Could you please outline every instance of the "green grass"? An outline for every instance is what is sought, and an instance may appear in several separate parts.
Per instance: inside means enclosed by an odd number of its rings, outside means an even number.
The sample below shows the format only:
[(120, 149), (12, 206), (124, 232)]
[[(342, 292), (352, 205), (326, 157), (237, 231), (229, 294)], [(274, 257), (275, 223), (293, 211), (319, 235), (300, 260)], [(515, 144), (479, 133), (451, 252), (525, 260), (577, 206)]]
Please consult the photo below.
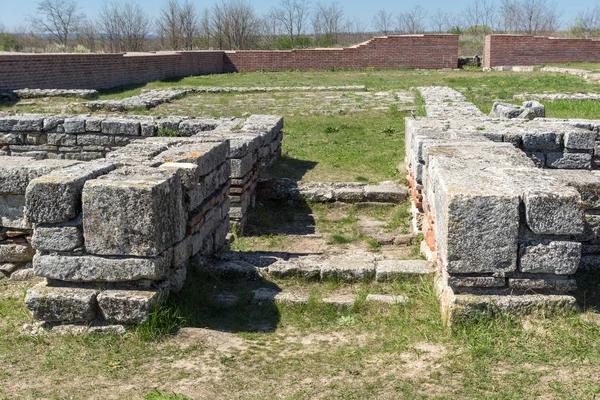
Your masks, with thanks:
[(577, 69), (581, 69), (596, 73), (600, 72), (600, 63), (595, 63), (575, 62), (571, 62), (573, 63), (551, 64), (546, 64), (543, 66), (555, 67), (559, 67)]
[(546, 109), (546, 116), (553, 118), (572, 118), (573, 115), (577, 115), (577, 118), (590, 119), (600, 119), (600, 101), (594, 100), (557, 100), (553, 101), (544, 101), (543, 103)]

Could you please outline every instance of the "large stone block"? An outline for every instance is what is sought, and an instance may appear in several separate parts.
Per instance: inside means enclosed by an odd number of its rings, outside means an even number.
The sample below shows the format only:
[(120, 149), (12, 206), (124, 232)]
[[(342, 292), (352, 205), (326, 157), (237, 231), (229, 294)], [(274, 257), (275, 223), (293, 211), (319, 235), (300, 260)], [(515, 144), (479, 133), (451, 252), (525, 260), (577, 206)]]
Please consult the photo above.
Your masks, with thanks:
[(66, 222), (77, 218), (81, 212), (81, 194), (86, 181), (108, 173), (115, 168), (114, 164), (99, 162), (92, 162), (76, 165), (58, 170), (39, 178), (32, 180), (26, 190), (26, 214), (30, 221), (38, 223), (53, 223)]
[(114, 118), (101, 121), (102, 133), (116, 135), (130, 135), (135, 136), (140, 135), (140, 125), (139, 121), (128, 120), (124, 119)]
[(21, 263), (31, 261), (35, 253), (31, 246), (26, 242), (24, 243), (0, 243), (0, 263)]
[(177, 173), (173, 171), (140, 167), (132, 167), (119, 169), (108, 175), (86, 182), (83, 192), (83, 223), (86, 248), (88, 252), (101, 255), (129, 255), (147, 257), (157, 256), (172, 245), (182, 240), (185, 235), (185, 215), (183, 205), (182, 185)]
[(155, 160), (163, 162), (184, 163), (195, 163), (199, 168), (198, 172), (200, 176), (206, 175), (215, 169), (227, 159), (229, 152), (229, 141), (221, 142), (207, 142), (185, 143), (180, 146), (173, 147), (155, 157)]
[(97, 314), (97, 307), (96, 296), (98, 291), (94, 289), (84, 289), (64, 287), (50, 287), (44, 282), (29, 289), (26, 294), (25, 303), (35, 319), (51, 322), (72, 322), (91, 321), (95, 319)]
[(129, 290), (108, 290), (101, 292), (98, 296), (98, 303), (102, 317), (107, 321), (115, 323), (130, 324), (140, 324), (146, 321), (154, 305), (161, 300), (161, 291), (157, 290), (153, 291)]
[(539, 130), (535, 131), (525, 131), (522, 137), (523, 145), (524, 149), (528, 151), (543, 150), (557, 150), (561, 148), (562, 140), (562, 135), (555, 132)]
[(76, 164), (76, 161), (56, 160), (36, 160), (25, 157), (8, 157), (0, 156), (0, 194), (25, 194), (26, 189), (30, 181), (34, 179), (47, 174), (56, 169), (63, 168)]
[(33, 265), (36, 275), (48, 278), (70, 282), (125, 282), (145, 279), (150, 280), (160, 280), (164, 278), (172, 258), (166, 255), (150, 258), (100, 257), (91, 255), (68, 256), (52, 253), (50, 254), (36, 254), (33, 260)]
[(547, 173), (559, 180), (563, 185), (574, 187), (580, 194), (582, 203), (584, 209), (600, 209), (600, 171), (584, 171), (562, 170), (547, 170)]
[(32, 239), (32, 247), (37, 250), (42, 251), (50, 251), (67, 252), (83, 246), (83, 232), (80, 223), (78, 224), (50, 225), (36, 225)]
[(567, 149), (590, 150), (594, 149), (596, 137), (596, 133), (592, 131), (582, 129), (578, 130), (569, 131), (564, 134), (564, 145)]
[(563, 169), (591, 169), (592, 154), (586, 153), (577, 153), (555, 152), (550, 152), (546, 154), (546, 166), (550, 168)]
[(569, 275), (575, 273), (580, 263), (581, 257), (581, 243), (562, 241), (548, 241), (544, 242), (536, 242), (520, 245), (519, 256), (520, 271), (526, 273), (544, 273), (562, 275)]
[(4, 117), (0, 117), (0, 131), (24, 132), (41, 131), (43, 126), (43, 122), (44, 120), (43, 116), (31, 114), (32, 115), (21, 115)]
[(525, 192), (524, 197), (526, 224), (535, 234), (544, 234), (559, 235), (578, 234), (582, 233), (584, 228), (583, 221), (583, 211), (580, 194), (572, 188), (559, 186), (544, 191), (538, 190), (530, 190)]

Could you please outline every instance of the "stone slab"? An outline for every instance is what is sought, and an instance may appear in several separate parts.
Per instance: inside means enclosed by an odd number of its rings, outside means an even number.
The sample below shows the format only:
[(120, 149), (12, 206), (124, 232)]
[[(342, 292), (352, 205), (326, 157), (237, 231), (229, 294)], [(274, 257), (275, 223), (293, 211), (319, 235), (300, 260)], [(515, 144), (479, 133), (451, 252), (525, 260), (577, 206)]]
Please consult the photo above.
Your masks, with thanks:
[(100, 313), (104, 320), (112, 323), (125, 324), (140, 324), (146, 322), (152, 309), (161, 299), (162, 294), (160, 290), (149, 291), (127, 290), (107, 290), (100, 293), (97, 298)]
[(97, 295), (98, 291), (94, 289), (84, 289), (64, 287), (48, 287), (45, 281), (27, 290), (25, 303), (35, 319), (51, 322), (67, 322), (90, 321), (95, 319), (97, 314)]

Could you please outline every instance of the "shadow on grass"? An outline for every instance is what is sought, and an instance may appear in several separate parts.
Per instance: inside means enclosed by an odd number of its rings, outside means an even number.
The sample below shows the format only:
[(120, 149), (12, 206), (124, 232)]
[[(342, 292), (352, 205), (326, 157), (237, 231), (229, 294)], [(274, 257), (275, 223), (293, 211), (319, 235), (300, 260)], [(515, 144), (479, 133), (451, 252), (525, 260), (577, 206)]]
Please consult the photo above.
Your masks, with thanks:
[(579, 271), (576, 276), (577, 284), (578, 288), (575, 294), (579, 305), (582, 307), (583, 311), (593, 311), (600, 312), (600, 271)]

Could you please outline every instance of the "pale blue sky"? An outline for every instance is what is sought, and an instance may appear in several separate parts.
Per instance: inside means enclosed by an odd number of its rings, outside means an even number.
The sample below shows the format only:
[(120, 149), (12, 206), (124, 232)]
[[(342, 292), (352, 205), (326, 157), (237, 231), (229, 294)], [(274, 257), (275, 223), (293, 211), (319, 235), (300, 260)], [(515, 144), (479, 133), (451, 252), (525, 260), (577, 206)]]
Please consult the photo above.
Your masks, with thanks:
[[(344, 8), (345, 16), (358, 19), (363, 21), (367, 29), (371, 29), (370, 24), (375, 13), (382, 8), (395, 14), (408, 10), (415, 6), (420, 5), (428, 10), (431, 16), (438, 8), (448, 12), (458, 13), (465, 9), (474, 0), (435, 0), (429, 1), (407, 0), (400, 2), (396, 0), (374, 0), (370, 1), (360, 0), (340, 0), (339, 2)], [(0, 23), (10, 30), (27, 25), (26, 16), (34, 12), (37, 0), (0, 0)], [(561, 22), (564, 28), (574, 19), (578, 11), (595, 6), (599, 0), (556, 0), (555, 3), (561, 14)], [(103, 0), (88, 1), (80, 0), (81, 9), (89, 17), (94, 18), (103, 4)], [(156, 17), (165, 0), (147, 0), (139, 2), (142, 6), (151, 16)], [(267, 12), (272, 6), (277, 4), (277, 0), (269, 0), (255, 1), (249, 0), (259, 14)], [(213, 1), (193, 1), (201, 9), (212, 6)], [(313, 0), (314, 5), (319, 0)], [(500, 4), (499, 0), (495, 3)]]

